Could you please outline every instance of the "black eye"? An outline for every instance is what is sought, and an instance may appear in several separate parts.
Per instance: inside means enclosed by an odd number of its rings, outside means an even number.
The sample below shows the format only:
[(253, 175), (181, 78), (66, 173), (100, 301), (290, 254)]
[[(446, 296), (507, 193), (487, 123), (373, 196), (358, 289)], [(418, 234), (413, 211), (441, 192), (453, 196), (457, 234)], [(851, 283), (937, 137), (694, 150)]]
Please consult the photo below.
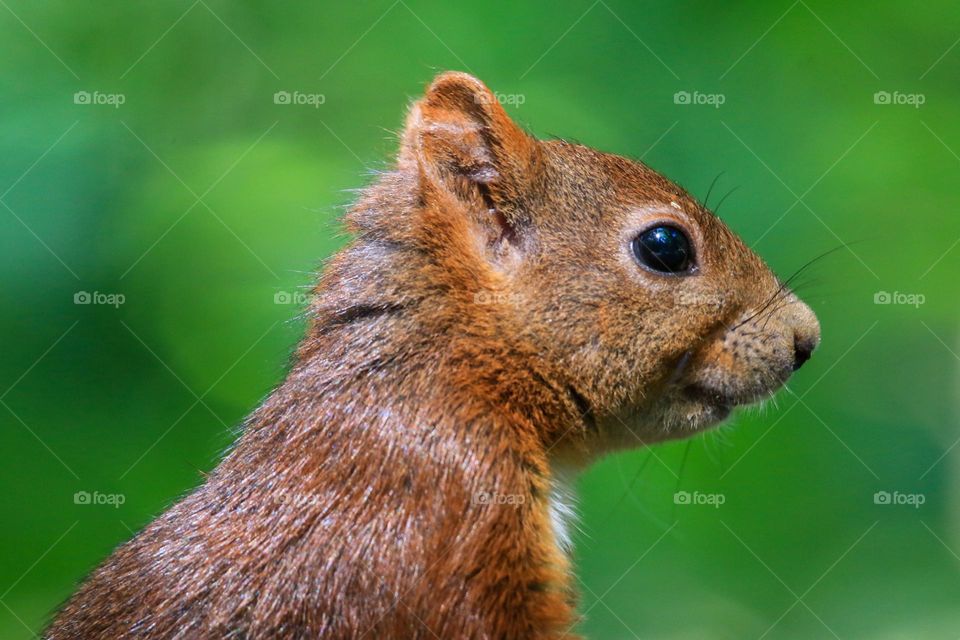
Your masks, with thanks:
[(668, 273), (679, 273), (689, 271), (693, 264), (693, 252), (687, 237), (680, 229), (672, 226), (657, 226), (645, 231), (635, 238), (632, 243), (632, 249), (637, 259), (645, 266), (656, 271)]

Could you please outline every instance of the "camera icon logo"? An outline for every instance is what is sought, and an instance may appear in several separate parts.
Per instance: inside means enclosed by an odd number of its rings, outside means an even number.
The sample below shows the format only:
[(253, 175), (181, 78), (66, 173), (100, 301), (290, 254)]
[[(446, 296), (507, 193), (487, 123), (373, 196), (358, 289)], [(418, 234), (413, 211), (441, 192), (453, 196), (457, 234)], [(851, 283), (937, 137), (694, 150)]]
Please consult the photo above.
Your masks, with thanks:
[(85, 291), (80, 291), (75, 293), (73, 298), (74, 304), (85, 305), (91, 304), (92, 300), (92, 297), (90, 293)]
[(86, 91), (76, 91), (73, 96), (73, 101), (75, 104), (82, 105), (91, 104), (92, 98), (91, 94)]
[(682, 105), (686, 105), (691, 104), (691, 94), (686, 91), (677, 91), (673, 96), (673, 100), (675, 104)]
[(886, 91), (879, 91), (874, 93), (873, 99), (875, 104), (884, 105), (891, 104), (891, 94)]
[(885, 291), (879, 291), (874, 294), (874, 304), (883, 305), (887, 305), (892, 303), (892, 297), (890, 293)]
[(687, 505), (691, 504), (691, 494), (686, 491), (679, 491), (674, 493), (673, 498), (674, 504), (681, 505)]
[(291, 94), (286, 91), (276, 91), (273, 96), (273, 100), (275, 104), (282, 105), (291, 104)]
[(890, 493), (886, 491), (879, 491), (874, 494), (873, 498), (874, 504), (881, 505), (887, 505), (891, 504), (892, 497)]
[(274, 303), (280, 305), (290, 305), (293, 301), (293, 295), (289, 292), (284, 291), (280, 291), (274, 294)]
[(81, 505), (87, 505), (91, 504), (92, 498), (90, 493), (86, 491), (79, 491), (73, 494), (73, 498), (74, 504)]

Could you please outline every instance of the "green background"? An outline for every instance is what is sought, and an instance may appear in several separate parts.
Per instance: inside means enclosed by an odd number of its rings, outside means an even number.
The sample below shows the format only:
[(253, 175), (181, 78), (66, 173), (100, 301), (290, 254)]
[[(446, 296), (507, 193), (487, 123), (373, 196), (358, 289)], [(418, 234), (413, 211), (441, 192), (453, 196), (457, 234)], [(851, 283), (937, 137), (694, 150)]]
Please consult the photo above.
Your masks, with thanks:
[[(765, 408), (738, 412), (729, 426), (691, 441), (616, 456), (597, 465), (579, 480), (581, 521), (575, 557), (586, 616), (580, 630), (593, 638), (956, 638), (960, 633), (960, 451), (957, 426), (958, 314), (960, 131), (960, 5), (954, 2), (905, 3), (592, 1), (432, 3), (411, 0), (364, 2), (4, 2), (0, 6), (3, 43), (0, 58), (0, 345), (0, 638), (29, 638), (93, 565), (212, 469), (237, 424), (281, 378), (302, 328), (302, 305), (276, 303), (306, 290), (323, 260), (345, 240), (336, 220), (357, 189), (390, 160), (407, 103), (442, 69), (470, 70), (509, 99), (508, 111), (531, 130), (642, 159), (701, 197), (720, 171), (712, 202), (737, 186), (720, 215), (784, 276), (823, 251), (852, 242), (806, 272), (800, 292), (821, 317), (824, 343), (813, 359)], [(274, 104), (276, 91), (324, 95), (322, 106)], [(676, 491), (723, 495), (722, 506), (673, 504)], [(124, 295), (122, 306), (73, 304), (81, 291)], [(79, 491), (124, 495), (121, 506), (74, 504)], [(123, 94), (123, 105), (74, 103), (77, 91)], [(873, 303), (880, 291), (921, 294), (923, 305)], [(875, 492), (922, 495), (923, 505), (875, 504)], [(879, 91), (922, 96), (923, 105), (875, 103)], [(674, 103), (681, 92), (723, 96), (723, 105)]]

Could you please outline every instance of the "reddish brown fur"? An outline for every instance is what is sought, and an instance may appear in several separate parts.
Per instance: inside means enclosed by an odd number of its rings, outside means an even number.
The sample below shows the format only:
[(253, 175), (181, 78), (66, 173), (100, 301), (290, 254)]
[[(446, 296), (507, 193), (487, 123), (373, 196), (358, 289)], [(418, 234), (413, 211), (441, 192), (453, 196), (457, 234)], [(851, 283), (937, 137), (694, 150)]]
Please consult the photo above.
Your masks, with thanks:
[[(309, 330), (289, 376), (250, 418), (239, 442), (201, 486), (120, 548), (83, 584), (46, 632), (47, 639), (138, 638), (566, 638), (575, 619), (567, 558), (558, 546), (548, 511), (552, 463), (585, 464), (607, 449), (693, 434), (723, 418), (731, 406), (771, 393), (789, 374), (797, 344), (818, 340), (816, 320), (727, 228), (681, 189), (642, 164), (563, 142), (534, 140), (512, 123), (486, 87), (464, 73), (440, 75), (410, 112), (396, 168), (368, 189), (347, 217), (356, 239), (332, 259), (316, 289)], [(699, 275), (674, 279), (646, 272), (629, 258), (629, 238), (651, 219), (667, 219), (687, 229), (697, 249)]]

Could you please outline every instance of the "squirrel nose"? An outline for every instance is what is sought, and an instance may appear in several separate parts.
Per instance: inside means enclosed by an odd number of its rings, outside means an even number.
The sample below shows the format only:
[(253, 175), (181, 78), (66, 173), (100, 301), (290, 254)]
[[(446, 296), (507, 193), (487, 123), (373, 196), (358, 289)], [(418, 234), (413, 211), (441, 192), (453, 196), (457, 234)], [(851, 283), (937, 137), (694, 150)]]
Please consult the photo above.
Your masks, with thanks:
[(788, 326), (792, 328), (793, 334), (793, 371), (797, 370), (809, 360), (820, 341), (820, 326), (814, 313), (807, 305), (794, 297), (794, 301), (786, 312)]
[(808, 361), (817, 345), (817, 340), (811, 336), (802, 336), (795, 333), (794, 340), (794, 354), (793, 371), (797, 371), (804, 363)]

